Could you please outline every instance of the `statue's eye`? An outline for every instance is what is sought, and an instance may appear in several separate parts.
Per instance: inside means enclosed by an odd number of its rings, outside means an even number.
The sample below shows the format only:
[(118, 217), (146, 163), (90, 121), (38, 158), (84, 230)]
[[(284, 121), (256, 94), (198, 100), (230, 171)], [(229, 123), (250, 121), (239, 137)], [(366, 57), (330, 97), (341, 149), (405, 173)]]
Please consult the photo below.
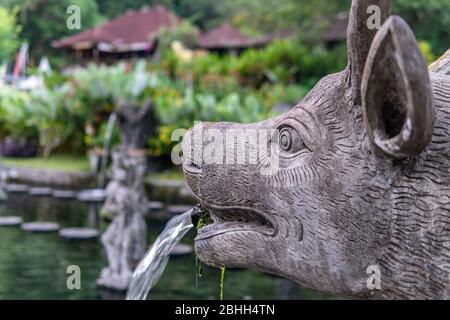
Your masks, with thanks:
[(291, 149), (292, 145), (292, 135), (289, 129), (285, 128), (282, 128), (279, 134), (279, 142), (280, 148), (284, 151), (288, 151)]
[(291, 127), (282, 127), (279, 131), (279, 145), (281, 150), (285, 152), (294, 153), (296, 153), (300, 151), (305, 148), (305, 145), (303, 140), (295, 129)]

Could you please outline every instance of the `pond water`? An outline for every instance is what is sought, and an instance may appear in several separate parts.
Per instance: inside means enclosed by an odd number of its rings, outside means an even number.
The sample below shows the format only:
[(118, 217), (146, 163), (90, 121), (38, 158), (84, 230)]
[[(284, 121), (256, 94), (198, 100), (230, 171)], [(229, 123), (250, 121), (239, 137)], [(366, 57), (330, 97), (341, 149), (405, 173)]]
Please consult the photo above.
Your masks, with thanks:
[[(100, 290), (96, 287), (96, 282), (101, 270), (107, 263), (100, 240), (86, 241), (69, 241), (61, 239), (57, 234), (38, 234), (22, 232), (19, 227), (0, 227), (0, 299), (121, 299), (125, 297)], [(0, 204), (0, 216), (21, 216), (25, 222), (34, 221), (56, 221), (63, 227), (95, 227), (104, 230), (106, 226), (98, 217), (98, 207), (73, 200), (60, 200), (47, 197), (36, 197), (25, 195), (10, 194), (7, 202)], [(202, 277), (196, 280), (196, 263), (194, 254), (187, 256), (171, 258), (166, 269), (159, 282), (151, 292), (151, 299), (218, 299), (220, 288), (220, 270), (203, 267)], [(255, 271), (239, 270), (227, 270), (225, 274), (224, 299), (284, 299), (288, 298), (315, 299), (327, 298), (328, 296), (294, 286), (287, 281)], [(69, 265), (78, 265), (81, 270), (81, 290), (67, 290), (66, 280), (69, 275), (66, 271)], [(148, 218), (149, 241), (155, 240), (164, 227), (166, 220)], [(192, 244), (196, 232), (190, 232), (181, 242)]]

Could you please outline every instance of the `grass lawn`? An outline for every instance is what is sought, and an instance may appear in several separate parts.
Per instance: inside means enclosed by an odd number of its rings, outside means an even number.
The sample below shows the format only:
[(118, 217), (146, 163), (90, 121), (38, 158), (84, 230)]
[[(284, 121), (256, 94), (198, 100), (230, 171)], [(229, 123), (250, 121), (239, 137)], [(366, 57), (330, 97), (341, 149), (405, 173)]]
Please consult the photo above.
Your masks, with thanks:
[(10, 158), (0, 157), (0, 161), (6, 166), (25, 168), (30, 168), (51, 169), (69, 172), (90, 172), (90, 167), (89, 162), (87, 157), (61, 154), (50, 155), (47, 159), (38, 157), (34, 158)]
[(158, 172), (152, 173), (148, 176), (153, 180), (174, 180), (181, 181), (185, 180), (185, 178), (182, 172), (179, 168), (173, 168)]

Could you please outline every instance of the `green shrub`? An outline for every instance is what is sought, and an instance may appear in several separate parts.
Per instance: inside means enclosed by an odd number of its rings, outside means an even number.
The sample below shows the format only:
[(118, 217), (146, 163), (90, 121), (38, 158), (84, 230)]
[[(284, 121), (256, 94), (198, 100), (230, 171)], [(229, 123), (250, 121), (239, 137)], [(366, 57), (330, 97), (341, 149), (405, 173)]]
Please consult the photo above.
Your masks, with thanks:
[(33, 113), (30, 103), (31, 96), (26, 92), (21, 91), (14, 87), (4, 85), (6, 86), (0, 86), (0, 111), (1, 137), (11, 137), (17, 139), (21, 138), (26, 140), (34, 137), (37, 135), (37, 131), (32, 121), (33, 117)]
[(121, 101), (126, 101), (131, 104), (138, 106), (143, 105), (153, 87), (163, 81), (158, 74), (149, 72), (145, 61), (139, 61), (131, 67), (123, 63), (111, 66), (90, 64), (86, 69), (81, 69), (77, 70), (70, 76), (68, 81), (71, 84), (69, 108), (74, 125), (84, 134), (82, 141), (88, 147), (103, 146), (104, 127), (107, 119)]
[[(287, 85), (299, 83), (310, 87), (325, 75), (339, 71), (345, 67), (346, 61), (345, 46), (340, 46), (330, 51), (318, 46), (312, 48), (303, 44), (299, 39), (284, 39), (275, 41), (263, 49), (248, 49), (239, 56), (227, 55), (220, 56), (212, 53), (196, 58), (188, 64), (180, 62), (169, 50), (163, 57), (162, 64), (171, 76), (182, 79), (186, 79), (192, 77), (196, 86), (205, 91), (216, 90), (223, 96), (223, 91), (229, 92), (240, 87), (258, 89), (266, 84), (280, 84)], [(220, 90), (220, 86), (214, 84), (222, 82), (224, 90)]]
[(54, 149), (64, 143), (73, 131), (73, 126), (71, 120), (71, 116), (65, 105), (65, 96), (70, 87), (66, 85), (52, 90), (45, 88), (29, 92), (21, 91), (14, 87), (10, 86), (4, 86), (0, 87), (0, 113), (2, 132), (3, 137), (9, 136), (15, 139), (28, 140), (34, 140), (38, 141), (44, 156), (48, 156)]
[[(28, 93), (9, 87), (0, 88), (0, 113), (2, 124), (0, 134), (26, 138), (38, 137), (44, 156), (62, 145), (70, 145), (73, 149), (102, 147), (107, 119), (122, 99), (137, 106), (149, 99), (153, 101), (161, 124), (157, 131), (157, 136), (149, 139), (149, 152), (154, 155), (169, 155), (174, 142), (170, 141), (171, 132), (177, 128), (189, 128), (196, 121), (256, 122), (270, 117), (272, 107), (278, 103), (296, 104), (321, 75), (338, 66), (339, 54), (326, 52), (319, 48), (312, 55), (294, 41), (284, 40), (275, 42), (264, 50), (249, 50), (239, 57), (228, 55), (221, 57), (213, 53), (199, 57), (188, 63), (181, 63), (168, 52), (160, 64), (139, 61), (132, 65), (121, 63), (110, 66), (90, 64), (86, 69), (78, 69), (70, 75), (64, 76), (55, 73), (45, 79), (46, 88)], [(120, 142), (117, 129), (113, 138), (113, 144)], [(328, 62), (319, 62), (327, 58)]]
[(432, 53), (432, 49), (430, 43), (429, 43), (425, 41), (419, 41), (419, 46), (422, 53), (427, 63), (430, 64), (435, 61), (437, 57)]
[(32, 126), (38, 131), (39, 143), (44, 157), (48, 157), (53, 150), (63, 144), (71, 134), (74, 129), (70, 114), (66, 107), (65, 98), (69, 88), (67, 84), (52, 90), (45, 88), (30, 92), (29, 109), (32, 113), (29, 120)]

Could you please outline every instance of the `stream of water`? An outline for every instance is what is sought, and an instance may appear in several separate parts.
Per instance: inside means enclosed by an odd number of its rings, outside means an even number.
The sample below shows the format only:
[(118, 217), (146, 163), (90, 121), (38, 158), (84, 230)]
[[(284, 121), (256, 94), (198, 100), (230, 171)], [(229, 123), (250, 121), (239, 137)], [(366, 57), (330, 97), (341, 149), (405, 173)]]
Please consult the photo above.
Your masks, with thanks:
[(191, 216), (194, 211), (194, 208), (184, 213), (175, 217), (170, 220), (163, 231), (158, 237), (150, 249), (139, 264), (134, 272), (133, 277), (128, 289), (126, 299), (129, 300), (145, 300), (147, 297), (149, 292), (160, 278), (168, 262), (171, 251), (174, 247), (193, 227), (191, 220)]
[(101, 166), (99, 174), (98, 184), (98, 188), (100, 189), (104, 188), (105, 181), (106, 177), (106, 168), (108, 160), (110, 146), (114, 127), (117, 117), (116, 113), (112, 113), (109, 117), (105, 134), (104, 142), (101, 159)]

